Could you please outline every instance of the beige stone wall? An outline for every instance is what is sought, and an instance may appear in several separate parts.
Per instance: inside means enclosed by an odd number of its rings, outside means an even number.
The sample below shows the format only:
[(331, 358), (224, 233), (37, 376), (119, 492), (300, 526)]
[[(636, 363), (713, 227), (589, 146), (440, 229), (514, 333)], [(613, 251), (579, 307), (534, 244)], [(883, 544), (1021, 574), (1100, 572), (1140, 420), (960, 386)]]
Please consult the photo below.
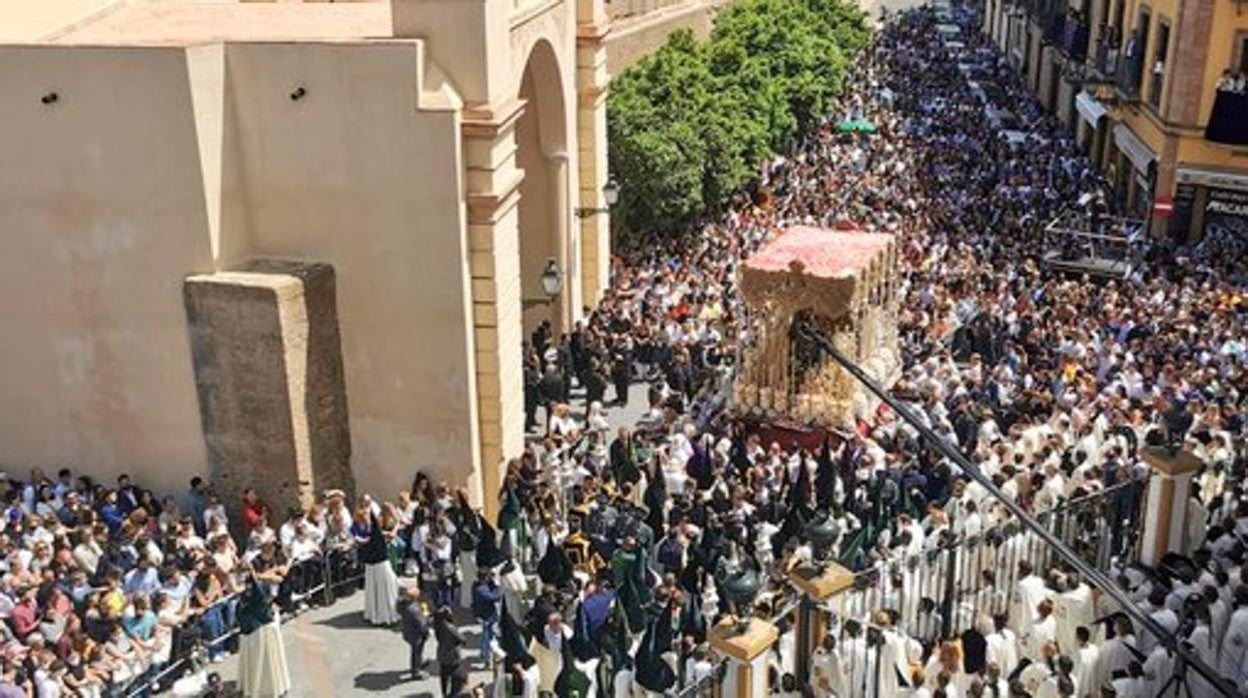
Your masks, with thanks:
[[(418, 43), (397, 42), (384, 44), (228, 45), (226, 54), (238, 136), (239, 169), (254, 255), (332, 263), (337, 275), (339, 312), (350, 410), (354, 468), (358, 486), (391, 497), (421, 468), (434, 476), (463, 483), (474, 469), (476, 440), (469, 352), (467, 248), (459, 199), (461, 188), (456, 113), (419, 108)], [(303, 100), (290, 100), (291, 91), (301, 86), (307, 91)]]
[[(567, 274), (558, 312), (568, 323), (606, 286), (610, 254), (607, 215), (573, 219), (572, 207), (599, 207), (606, 177), (604, 104), (609, 18), (601, 0), (554, 3), (511, 0), (398, 0), (355, 9), (256, 4), (229, 8), (199, 3), (133, 4), (79, 27), (60, 22), (64, 45), (0, 50), (0, 65), (21, 75), (0, 85), (5, 129), (0, 147), (24, 165), (0, 174), (0, 224), (18, 240), (0, 264), (8, 299), (48, 286), (38, 298), (3, 305), (5, 325), (21, 336), (0, 350), (0, 359), (30, 369), (0, 378), (0, 461), (54, 467), (64, 462), (95, 473), (133, 470), (161, 489), (176, 489), (207, 467), (179, 289), (183, 276), (238, 268), (257, 256), (333, 265), (355, 474), (358, 486), (392, 497), (417, 468), (460, 485), (490, 506), (499, 463), (522, 449), (521, 300), (535, 293), (535, 261), (556, 255)], [(520, 99), (522, 73), (533, 64), (542, 68), (529, 102)], [(517, 120), (526, 113), (537, 122), (517, 140)], [(143, 44), (142, 48), (102, 49), (93, 44)], [(521, 188), (526, 169), (544, 175)], [(38, 98), (55, 91), (59, 100), (45, 106)]]
[[(475, 469), (477, 442), (469, 337), (468, 255), (464, 229), (457, 113), (423, 105), (420, 44), (412, 41), (362, 44), (228, 44), (223, 47), (106, 49), (42, 47), (0, 49), (0, 64), (15, 77), (0, 84), (0, 149), (22, 165), (0, 170), (0, 225), (10, 240), (0, 263), (1, 317), (7, 331), (0, 358), (11, 369), (0, 374), (0, 462), (15, 468), (68, 465), (100, 475), (131, 470), (162, 490), (181, 491), (190, 475), (206, 472), (206, 460), (180, 288), (184, 276), (229, 267), (252, 255), (327, 262), (335, 267), (357, 484), (388, 495), (407, 485), (416, 468), (463, 483)], [(50, 90), (59, 95), (51, 106), (39, 101)], [(307, 96), (290, 99), (299, 86)]]
[(637, 4), (644, 11), (617, 17), (606, 40), (607, 54), (607, 69), (613, 76), (664, 44), (669, 34), (680, 29), (689, 29), (698, 37), (709, 36), (715, 13), (729, 0), (686, 0), (682, 2), (663, 5), (658, 2), (647, 3), (637, 0), (630, 8)]
[[(0, 148), (7, 164), (0, 168), (0, 230), (4, 230), (5, 250), (0, 257), (0, 323), (6, 336), (0, 347), (0, 461), (9, 469), (72, 467), (101, 477), (131, 471), (156, 488), (181, 492), (192, 475), (205, 471), (205, 458), (181, 294), (183, 276), (213, 269), (198, 157), (196, 130), (184, 52), (178, 48), (119, 49), (0, 48), (5, 79), (0, 81)], [(40, 97), (55, 91), (57, 102), (44, 106)]]

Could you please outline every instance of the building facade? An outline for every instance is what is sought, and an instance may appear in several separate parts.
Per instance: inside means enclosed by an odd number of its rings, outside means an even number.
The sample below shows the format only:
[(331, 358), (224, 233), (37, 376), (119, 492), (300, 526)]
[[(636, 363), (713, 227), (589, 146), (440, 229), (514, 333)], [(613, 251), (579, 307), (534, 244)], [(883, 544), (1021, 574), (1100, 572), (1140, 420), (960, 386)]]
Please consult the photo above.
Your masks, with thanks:
[(1000, 46), (1042, 104), (1057, 116), (1108, 178), (1131, 215), (1153, 218), (1152, 232), (1190, 240), (1212, 228), (1248, 236), (1248, 99), (1239, 91), (1218, 89), (1233, 85), (1233, 75), (1248, 73), (1248, 7), (1234, 0), (986, 0), (983, 30)]
[[(159, 491), (182, 491), (191, 475), (206, 475), (231, 496), (251, 484), (275, 504), (309, 499), (324, 487), (354, 486), (390, 498), (418, 471), (468, 488), (476, 501), (493, 504), (502, 461), (523, 449), (521, 346), (528, 329), (546, 318), (566, 329), (608, 284), (609, 236), (603, 189), (607, 179), (605, 127), (607, 11), (602, 0), (402, 0), (352, 3), (30, 2), (31, 13), (73, 10), (62, 17), (36, 17), (3, 37), (1, 93), (0, 226), (9, 242), (0, 260), (0, 365), (0, 462), (12, 469), (69, 467), (99, 476), (132, 472)], [(562, 292), (549, 297), (540, 278), (553, 258), (562, 274)]]

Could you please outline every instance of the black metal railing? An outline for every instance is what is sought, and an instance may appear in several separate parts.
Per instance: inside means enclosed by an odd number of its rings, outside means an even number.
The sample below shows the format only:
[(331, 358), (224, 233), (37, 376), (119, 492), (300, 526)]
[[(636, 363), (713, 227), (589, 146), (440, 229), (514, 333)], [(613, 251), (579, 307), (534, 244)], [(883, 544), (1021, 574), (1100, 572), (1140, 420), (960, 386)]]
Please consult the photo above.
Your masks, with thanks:
[(1120, 47), (1116, 41), (1101, 39), (1096, 42), (1093, 59), (1091, 62), (1093, 74), (1106, 81), (1112, 81), (1117, 77), (1120, 61)]
[[(895, 615), (894, 624), (926, 644), (952, 638), (971, 627), (977, 617), (1006, 613), (1021, 562), (1027, 562), (1034, 570), (1047, 570), (1058, 560), (1051, 546), (1013, 520), (900, 559), (885, 561), (857, 575), (855, 585), (843, 594), (836, 611), (865, 623), (881, 610), (890, 609)], [(1145, 481), (1130, 481), (1035, 514), (1037, 520), (1090, 564), (1102, 570), (1137, 562), (1138, 537), (1146, 490)]]
[(1172, 653), (1181, 668), (1179, 674), (1191, 668), (1214, 694), (1226, 696), (1237, 696), (1236, 686), (1199, 656), (1174, 633), (1145, 612), (1119, 587), (1106, 570), (1090, 563), (1085, 557), (1086, 553), (1064, 542), (1055, 532), (1018, 502), (1004, 493), (999, 486), (950, 442), (939, 435), (913, 412), (912, 408), (894, 397), (817, 329), (807, 323), (796, 329), (815, 342), (855, 380), (890, 407), (898, 417), (913, 428), (922, 440), (958, 467), (972, 481), (984, 489), (998, 507), (1014, 517), (1010, 522), (1037, 539), (1037, 544), (1044, 548), (1044, 554), (1057, 557), (1091, 586), (1105, 595), (1133, 621), (1139, 631), (1151, 633), (1165, 649)]
[(1088, 54), (1088, 46), (1090, 35), (1090, 27), (1085, 21), (1073, 16), (1067, 16), (1063, 23), (1059, 49), (1069, 58), (1080, 61), (1085, 60)]
[(1204, 137), (1210, 141), (1233, 145), (1248, 145), (1248, 93), (1221, 90), (1216, 93)]
[[(239, 634), (235, 610), (239, 594), (229, 594), (206, 608), (197, 610), (172, 631), (172, 648), (168, 661), (158, 667), (150, 667), (129, 680), (119, 694), (129, 698), (148, 695), (170, 685), (180, 677), (207, 663), (207, 656), (224, 652)], [(331, 604), (339, 594), (360, 584), (364, 574), (356, 561), (354, 549), (334, 549), (294, 565), (283, 584), (288, 584), (299, 575), (316, 579), (315, 583), (282, 593), (294, 602), (317, 597), (326, 605)], [(286, 622), (299, 614), (289, 612), (279, 614), (280, 620)], [(214, 615), (220, 622), (207, 623), (205, 618)]]

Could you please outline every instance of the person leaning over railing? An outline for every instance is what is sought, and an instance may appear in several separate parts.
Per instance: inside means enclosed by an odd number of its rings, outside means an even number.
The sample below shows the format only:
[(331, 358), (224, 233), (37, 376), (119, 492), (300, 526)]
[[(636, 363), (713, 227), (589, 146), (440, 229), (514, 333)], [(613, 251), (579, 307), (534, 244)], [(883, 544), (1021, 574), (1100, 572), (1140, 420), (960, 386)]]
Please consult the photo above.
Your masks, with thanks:
[(223, 606), (217, 603), (224, 598), (226, 593), (217, 570), (215, 559), (208, 557), (205, 561), (205, 569), (195, 577), (191, 599), (192, 609), (199, 615), (199, 625), (203, 640), (208, 646), (208, 654), (210, 661), (216, 663), (224, 661), (224, 647), (215, 641), (224, 636), (227, 631)]

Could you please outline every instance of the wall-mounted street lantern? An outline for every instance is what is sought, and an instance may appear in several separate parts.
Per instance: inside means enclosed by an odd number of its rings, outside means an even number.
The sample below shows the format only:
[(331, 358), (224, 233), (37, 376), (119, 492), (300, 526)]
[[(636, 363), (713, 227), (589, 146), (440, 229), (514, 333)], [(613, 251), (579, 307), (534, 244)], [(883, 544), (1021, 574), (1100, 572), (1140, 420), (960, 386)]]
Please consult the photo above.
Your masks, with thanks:
[(550, 300), (561, 294), (563, 283), (563, 274), (556, 258), (552, 257), (548, 260), (542, 272), (540, 279), (543, 290)]
[(609, 177), (602, 190), (603, 196), (606, 206), (604, 207), (592, 207), (584, 208), (578, 207), (573, 209), (575, 215), (579, 218), (586, 218), (590, 216), (602, 213), (606, 213), (618, 202), (620, 191), (620, 186), (613, 177)]

